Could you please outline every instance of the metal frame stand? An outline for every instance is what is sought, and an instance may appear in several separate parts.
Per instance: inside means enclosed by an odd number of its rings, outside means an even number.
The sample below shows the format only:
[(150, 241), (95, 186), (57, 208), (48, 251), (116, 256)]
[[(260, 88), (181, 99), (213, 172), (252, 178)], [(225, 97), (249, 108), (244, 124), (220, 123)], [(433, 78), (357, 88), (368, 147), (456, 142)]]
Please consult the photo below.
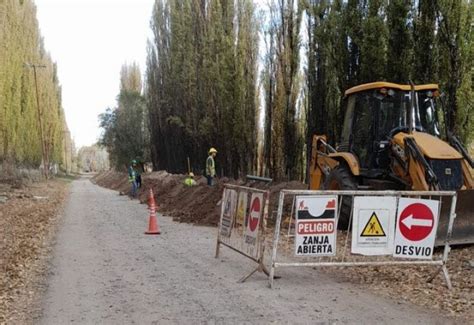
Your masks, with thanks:
[(245, 253), (240, 251), (229, 245), (223, 242), (222, 243), (218, 237), (218, 240), (216, 246), (216, 253), (215, 258), (219, 258), (220, 249), (220, 245), (223, 245), (240, 254), (258, 263), (257, 267), (254, 269), (247, 275), (243, 277), (239, 280), (236, 282), (241, 283), (243, 283), (255, 273), (258, 271), (263, 273), (268, 276), (270, 276), (270, 273), (266, 267), (263, 262), (263, 255), (264, 251), (262, 248), (262, 253), (260, 258), (256, 259), (253, 257)]
[[(221, 240), (220, 222), (217, 229), (217, 237), (215, 254), (215, 258), (218, 258), (220, 253), (220, 245), (227, 247), (236, 252), (250, 259), (258, 264), (251, 272), (243, 277), (236, 282), (239, 283), (243, 283), (254, 274), (257, 272), (262, 272), (268, 277), (270, 273), (264, 263), (265, 241), (265, 234), (266, 224), (268, 216), (269, 196), (268, 191), (260, 190), (258, 189), (228, 184), (226, 184), (225, 188), (247, 190), (248, 191), (259, 192), (264, 193), (264, 209), (259, 227), (259, 235), (257, 247), (258, 251), (257, 256), (259, 257), (255, 257)], [(222, 198), (222, 202), (224, 202), (225, 196), (225, 189), (224, 190)], [(222, 210), (221, 212), (221, 220), (222, 218)]]
[[(443, 191), (430, 192), (416, 191), (322, 191), (313, 191), (283, 190), (280, 192), (277, 219), (275, 225), (271, 261), (271, 265), (269, 277), (269, 287), (274, 288), (275, 270), (278, 267), (310, 267), (333, 266), (339, 267), (358, 266), (396, 265), (431, 265), (438, 266), (436, 272), (433, 273), (427, 281), (430, 282), (442, 271), (446, 282), (447, 288), (451, 291), (452, 285), (447, 267), (449, 253), (451, 249), (449, 244), (451, 239), (453, 226), (456, 216), (455, 212), (457, 197), (455, 192)], [(344, 195), (378, 195), (376, 196), (390, 195), (399, 197), (403, 195), (408, 196), (452, 196), (450, 211), (449, 222), (442, 259), (437, 260), (423, 261), (416, 260), (410, 261), (387, 261), (339, 262), (317, 262), (283, 263), (277, 261), (278, 244), (279, 240), (285, 194), (302, 195), (325, 195), (329, 194)]]

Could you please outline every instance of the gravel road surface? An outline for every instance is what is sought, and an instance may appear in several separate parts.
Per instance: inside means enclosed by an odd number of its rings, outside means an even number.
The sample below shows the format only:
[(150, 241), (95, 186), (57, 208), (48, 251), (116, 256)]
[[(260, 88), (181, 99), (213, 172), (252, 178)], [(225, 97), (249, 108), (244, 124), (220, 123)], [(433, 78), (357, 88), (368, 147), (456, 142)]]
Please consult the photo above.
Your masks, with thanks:
[(216, 229), (177, 223), (166, 217), (158, 218), (163, 233), (158, 236), (147, 236), (143, 234), (147, 227), (148, 213), (146, 206), (112, 191), (94, 185), (85, 177), (71, 184), (70, 194), (58, 235), (51, 264), (47, 290), (42, 303), (42, 317), (39, 322), (43, 324), (263, 324), (271, 323), (312, 324), (356, 323), (373, 324), (387, 323), (394, 324), (445, 324), (450, 322), (441, 317), (397, 300), (390, 300), (375, 296), (352, 284), (335, 279), (311, 269), (281, 269), (274, 291), (268, 288), (266, 276), (258, 273), (242, 284), (237, 283), (238, 279), (253, 269), (253, 264), (231, 250), (222, 247), (219, 260), (214, 258)]

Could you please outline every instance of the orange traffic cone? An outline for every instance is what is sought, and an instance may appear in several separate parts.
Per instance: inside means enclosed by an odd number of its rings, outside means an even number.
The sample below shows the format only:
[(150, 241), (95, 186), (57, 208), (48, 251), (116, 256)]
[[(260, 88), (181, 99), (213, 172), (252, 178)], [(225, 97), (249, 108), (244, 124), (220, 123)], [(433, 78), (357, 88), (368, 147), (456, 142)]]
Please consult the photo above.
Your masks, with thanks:
[(152, 207), (155, 208), (156, 205), (153, 192), (152, 188), (151, 187), (149, 193), (148, 206), (151, 211)]
[(145, 234), (152, 235), (156, 235), (160, 234), (160, 230), (158, 224), (156, 214), (156, 206), (152, 189), (150, 189), (149, 204), (150, 215), (149, 218), (149, 224), (148, 231), (145, 232)]

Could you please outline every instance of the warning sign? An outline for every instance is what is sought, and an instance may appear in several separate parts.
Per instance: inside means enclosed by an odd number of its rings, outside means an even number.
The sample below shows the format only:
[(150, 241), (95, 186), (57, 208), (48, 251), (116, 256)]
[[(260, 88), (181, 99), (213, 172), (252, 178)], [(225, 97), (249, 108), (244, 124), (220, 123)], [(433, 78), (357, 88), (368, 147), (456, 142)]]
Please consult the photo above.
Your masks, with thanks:
[(433, 248), (435, 240), (436, 232), (438, 221), (439, 201), (433, 200), (428, 200), (404, 198), (400, 198), (399, 202), (398, 211), (397, 226), (395, 238), (395, 248), (393, 256), (398, 257), (421, 259), (432, 259)]
[(244, 225), (244, 220), (247, 214), (248, 193), (245, 191), (241, 191), (239, 194), (237, 208), (236, 219), (236, 223), (240, 225)]
[(236, 208), (237, 194), (236, 190), (229, 189), (225, 189), (224, 199), (223, 206), (221, 214), (221, 219), (220, 232), (221, 236), (230, 237), (232, 229), (234, 218)]
[(258, 234), (258, 230), (263, 209), (263, 193), (252, 193), (249, 213), (247, 217), (245, 239), (245, 243), (252, 245), (256, 245)]
[(373, 211), (372, 214), (362, 232), (360, 236), (365, 237), (386, 237), (386, 235), (381, 224), (379, 219), (377, 216), (376, 211)]
[(296, 205), (298, 208), (296, 212), (296, 226), (295, 249), (295, 255), (300, 256), (334, 256), (336, 252), (336, 226), (337, 204), (337, 196), (298, 196), (296, 199)]
[(388, 255), (393, 253), (393, 249), (396, 207), (396, 197), (385, 197), (375, 196), (369, 197), (357, 196), (354, 197), (352, 243), (351, 252), (355, 254), (370, 255)]

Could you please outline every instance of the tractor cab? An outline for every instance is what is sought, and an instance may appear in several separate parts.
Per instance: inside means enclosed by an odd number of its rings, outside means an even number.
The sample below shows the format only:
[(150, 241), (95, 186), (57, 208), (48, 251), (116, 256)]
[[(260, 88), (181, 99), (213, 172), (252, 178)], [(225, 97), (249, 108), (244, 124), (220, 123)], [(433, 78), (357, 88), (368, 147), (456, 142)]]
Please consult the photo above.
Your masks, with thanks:
[[(439, 123), (441, 116), (437, 103), (439, 93), (437, 84), (419, 85), (414, 87), (414, 92), (410, 85), (402, 85), (385, 82), (375, 82), (358, 86), (348, 89), (345, 93), (346, 109), (345, 118), (338, 151), (352, 152), (358, 159), (361, 173), (367, 176), (377, 177), (389, 168), (390, 162), (389, 149), (392, 139), (397, 133), (411, 130), (426, 133), (439, 138), (441, 134)], [(413, 99), (411, 93), (415, 94)], [(409, 118), (412, 111), (413, 116)]]

